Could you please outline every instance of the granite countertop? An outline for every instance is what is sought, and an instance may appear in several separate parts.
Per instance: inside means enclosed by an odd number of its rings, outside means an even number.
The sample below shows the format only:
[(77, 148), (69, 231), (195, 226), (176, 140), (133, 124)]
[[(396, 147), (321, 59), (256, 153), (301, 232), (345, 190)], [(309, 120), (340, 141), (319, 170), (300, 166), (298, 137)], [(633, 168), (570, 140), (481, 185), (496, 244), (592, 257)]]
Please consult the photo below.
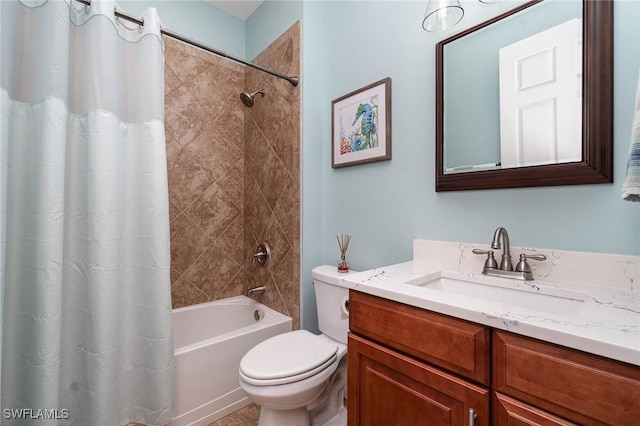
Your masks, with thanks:
[[(628, 363), (640, 366), (640, 293), (622, 289), (611, 289), (594, 286), (586, 286), (578, 290), (565, 290), (560, 283), (541, 280), (527, 281), (490, 277), (480, 274), (463, 273), (452, 268), (415, 260), (347, 275), (342, 278), (345, 286), (365, 293), (466, 320)], [(490, 285), (491, 298), (451, 293), (420, 286), (420, 282), (443, 276)], [(538, 293), (537, 297), (544, 298), (532, 306), (527, 306), (525, 293)], [(519, 304), (520, 294), (525, 301)], [(545, 296), (542, 293), (561, 297)]]

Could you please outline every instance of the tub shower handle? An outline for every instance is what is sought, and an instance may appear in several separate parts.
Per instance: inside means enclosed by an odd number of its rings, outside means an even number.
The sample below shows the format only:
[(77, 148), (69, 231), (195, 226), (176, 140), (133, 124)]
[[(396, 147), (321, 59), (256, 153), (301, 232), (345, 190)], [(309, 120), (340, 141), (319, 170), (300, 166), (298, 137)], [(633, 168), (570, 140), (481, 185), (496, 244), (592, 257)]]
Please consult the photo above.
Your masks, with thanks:
[(252, 265), (255, 265), (256, 261), (261, 266), (265, 266), (269, 261), (271, 255), (270, 246), (265, 242), (261, 242), (258, 246), (252, 260)]

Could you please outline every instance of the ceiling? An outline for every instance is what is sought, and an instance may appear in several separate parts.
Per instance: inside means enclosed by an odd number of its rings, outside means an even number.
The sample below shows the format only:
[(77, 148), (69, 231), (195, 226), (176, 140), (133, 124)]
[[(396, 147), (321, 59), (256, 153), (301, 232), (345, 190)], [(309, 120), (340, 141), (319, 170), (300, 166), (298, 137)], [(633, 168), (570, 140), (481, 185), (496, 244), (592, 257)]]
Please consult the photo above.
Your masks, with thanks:
[(218, 9), (223, 11), (244, 21), (259, 7), (263, 0), (206, 0), (206, 2)]

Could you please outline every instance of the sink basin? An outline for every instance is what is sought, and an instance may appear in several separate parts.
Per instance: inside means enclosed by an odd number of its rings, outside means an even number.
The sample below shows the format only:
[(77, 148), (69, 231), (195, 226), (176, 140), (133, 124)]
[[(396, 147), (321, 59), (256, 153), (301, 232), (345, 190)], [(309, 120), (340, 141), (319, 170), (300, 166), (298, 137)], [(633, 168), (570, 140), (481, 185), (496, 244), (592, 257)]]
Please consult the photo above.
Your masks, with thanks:
[[(575, 313), (582, 309), (584, 298), (582, 293), (553, 287), (545, 288), (529, 282), (520, 282), (514, 283), (514, 280), (505, 280), (501, 283), (480, 282), (468, 280), (454, 274), (449, 274), (443, 272), (418, 278), (407, 282), (407, 284), (415, 285), (426, 289), (463, 297), (538, 311), (567, 314)], [(517, 285), (521, 288), (508, 288)], [(491, 281), (487, 277), (485, 281)]]

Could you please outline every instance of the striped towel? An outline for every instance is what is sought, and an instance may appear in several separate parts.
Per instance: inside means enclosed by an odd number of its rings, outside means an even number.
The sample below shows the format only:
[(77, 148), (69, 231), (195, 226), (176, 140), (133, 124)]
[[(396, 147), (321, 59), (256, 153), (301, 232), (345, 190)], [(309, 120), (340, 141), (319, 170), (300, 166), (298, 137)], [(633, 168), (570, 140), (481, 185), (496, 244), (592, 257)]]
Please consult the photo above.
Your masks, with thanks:
[(634, 115), (632, 127), (631, 146), (627, 166), (626, 179), (622, 187), (622, 200), (640, 202), (640, 74), (638, 84), (636, 95)]

